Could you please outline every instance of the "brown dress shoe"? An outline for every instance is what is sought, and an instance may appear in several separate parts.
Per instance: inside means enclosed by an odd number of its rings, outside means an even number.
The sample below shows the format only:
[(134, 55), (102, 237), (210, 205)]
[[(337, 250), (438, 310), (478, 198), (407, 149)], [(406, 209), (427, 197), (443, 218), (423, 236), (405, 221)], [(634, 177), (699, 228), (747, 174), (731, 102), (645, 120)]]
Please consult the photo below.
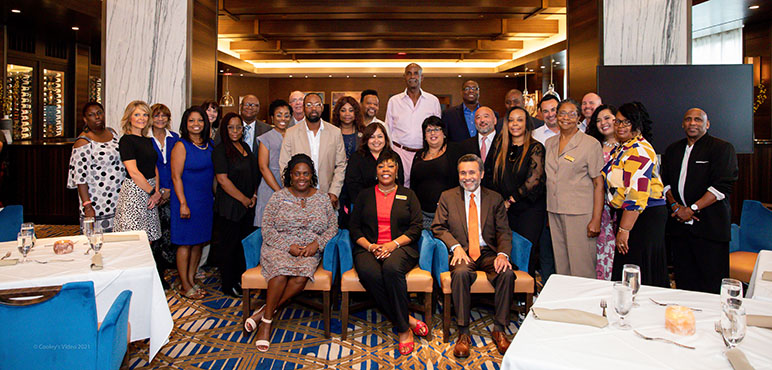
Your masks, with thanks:
[(495, 343), (499, 353), (502, 355), (504, 355), (508, 348), (510, 344), (510, 342), (505, 334), (501, 331), (493, 331), (492, 336), (494, 343)]
[(466, 358), (470, 356), (471, 339), (469, 334), (460, 334), (458, 338), (454, 347), (453, 353), (455, 357), (460, 358)]

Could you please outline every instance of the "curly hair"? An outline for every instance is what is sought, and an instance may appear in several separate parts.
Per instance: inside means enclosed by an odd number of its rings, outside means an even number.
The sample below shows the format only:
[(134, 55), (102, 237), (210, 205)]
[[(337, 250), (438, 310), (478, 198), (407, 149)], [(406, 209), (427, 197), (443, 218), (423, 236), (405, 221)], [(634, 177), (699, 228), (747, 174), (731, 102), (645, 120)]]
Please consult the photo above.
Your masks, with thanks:
[(643, 104), (637, 101), (623, 104), (619, 107), (618, 112), (627, 119), (631, 121), (631, 130), (640, 132), (644, 139), (650, 142), (652, 141), (653, 135), (651, 129), (652, 122), (649, 116), (648, 112)]
[(303, 163), (307, 164), (311, 170), (312, 174), (311, 179), (311, 186), (316, 187), (318, 183), (318, 178), (314, 166), (313, 160), (307, 155), (303, 153), (299, 153), (294, 155), (293, 155), (284, 170), (282, 175), (284, 187), (287, 188), (291, 187), (291, 178), (290, 174), (296, 165)]
[(340, 111), (344, 105), (348, 103), (353, 107), (354, 111), (355, 118), (353, 123), (355, 128), (356, 132), (361, 133), (364, 129), (364, 120), (363, 115), (360, 104), (352, 97), (348, 96), (344, 96), (336, 101), (334, 110), (333, 110), (331, 123), (340, 129), (342, 123), (340, 116)]

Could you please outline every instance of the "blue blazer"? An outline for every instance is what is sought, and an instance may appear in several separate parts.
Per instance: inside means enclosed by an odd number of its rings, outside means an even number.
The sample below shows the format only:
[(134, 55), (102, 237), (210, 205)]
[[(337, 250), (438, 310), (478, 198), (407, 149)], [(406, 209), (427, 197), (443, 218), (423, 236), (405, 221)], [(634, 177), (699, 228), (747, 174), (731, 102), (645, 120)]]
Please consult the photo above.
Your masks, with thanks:
[(160, 188), (172, 189), (171, 171), (170, 162), (172, 150), (176, 142), (180, 140), (180, 136), (176, 132), (168, 131), (171, 133), (171, 137), (166, 137), (165, 149), (166, 153), (166, 163), (164, 163), (164, 159), (160, 149), (155, 140), (152, 140), (154, 148), (157, 154), (157, 166), (159, 173)]

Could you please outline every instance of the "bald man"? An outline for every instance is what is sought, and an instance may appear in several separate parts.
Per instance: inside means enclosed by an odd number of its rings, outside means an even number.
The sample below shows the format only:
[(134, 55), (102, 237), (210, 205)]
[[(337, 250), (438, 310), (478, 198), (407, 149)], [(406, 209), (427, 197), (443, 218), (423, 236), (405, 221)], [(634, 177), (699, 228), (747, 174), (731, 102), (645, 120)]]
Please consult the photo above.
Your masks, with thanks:
[(685, 114), (681, 124), (687, 137), (670, 145), (662, 156), (661, 175), (667, 200), (671, 213), (667, 226), (667, 240), (669, 249), (673, 251), (676, 283), (678, 288), (713, 293), (719, 292), (722, 278), (729, 277), (729, 250), (731, 215), (729, 196), (738, 177), (737, 158), (732, 144), (707, 134), (710, 124), (707, 114), (700, 108), (691, 108)]
[(305, 115), (303, 103), (305, 95), (305, 93), (298, 91), (294, 91), (290, 93), (288, 101), (292, 110), (292, 115), (289, 128), (299, 123), (304, 122), (305, 118)]
[[(507, 114), (512, 108), (517, 107), (525, 108), (525, 104), (523, 92), (517, 89), (510, 89), (505, 96), (505, 106), (506, 110), (499, 117), (497, 121), (496, 128), (496, 133), (501, 132), (502, 128), (508, 119)], [(544, 125), (544, 121), (533, 116), (531, 116), (534, 125), (533, 129), (535, 129), (543, 125)]]
[(579, 124), (579, 129), (583, 132), (585, 132), (588, 124), (588, 122), (597, 107), (601, 105), (602, 101), (600, 96), (593, 92), (588, 92), (590, 93), (585, 94), (581, 102), (581, 108), (582, 114), (584, 118)]
[[(244, 126), (243, 135), (243, 141), (247, 144), (254, 155), (257, 156), (258, 142), (257, 137), (272, 129), (272, 127), (264, 122), (257, 119), (257, 115), (260, 109), (260, 100), (254, 95), (250, 94), (243, 97), (239, 107)], [(218, 133), (213, 140), (215, 145), (219, 144), (221, 140), (221, 134), (227, 134), (227, 130), (218, 130)]]
[(462, 98), (462, 103), (457, 106), (447, 108), (442, 113), (441, 117), (447, 128), (448, 135), (448, 139), (453, 142), (460, 142), (477, 135), (475, 120), (475, 116), (476, 112), (480, 107), (479, 99), (480, 95), (480, 88), (478, 82), (469, 80), (463, 83), (461, 90)]
[(484, 163), (489, 160), (492, 160), (488, 154), (492, 153), (491, 147), (496, 136), (495, 126), (496, 122), (495, 112), (489, 107), (483, 106), (476, 110), (474, 121), (477, 134), (463, 141), (459, 145), (459, 156), (467, 154), (474, 154), (480, 157)]

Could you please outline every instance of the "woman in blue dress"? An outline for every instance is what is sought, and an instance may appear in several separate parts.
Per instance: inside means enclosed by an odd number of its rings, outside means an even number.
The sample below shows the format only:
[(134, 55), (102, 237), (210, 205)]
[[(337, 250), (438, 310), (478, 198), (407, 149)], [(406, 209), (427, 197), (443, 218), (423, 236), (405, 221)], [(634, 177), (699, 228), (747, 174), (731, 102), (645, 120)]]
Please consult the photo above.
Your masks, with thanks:
[(194, 279), (201, 256), (202, 246), (208, 243), (211, 238), (213, 215), (213, 201), (212, 184), (214, 180), (214, 171), (212, 157), (213, 145), (210, 140), (210, 125), (205, 111), (197, 105), (184, 111), (180, 127), (181, 140), (175, 144), (171, 154), (171, 173), (173, 185), (171, 200), (171, 233), (172, 243), (177, 245), (176, 262), (180, 278), (182, 293), (186, 298), (199, 299), (204, 298), (204, 292)]

